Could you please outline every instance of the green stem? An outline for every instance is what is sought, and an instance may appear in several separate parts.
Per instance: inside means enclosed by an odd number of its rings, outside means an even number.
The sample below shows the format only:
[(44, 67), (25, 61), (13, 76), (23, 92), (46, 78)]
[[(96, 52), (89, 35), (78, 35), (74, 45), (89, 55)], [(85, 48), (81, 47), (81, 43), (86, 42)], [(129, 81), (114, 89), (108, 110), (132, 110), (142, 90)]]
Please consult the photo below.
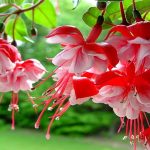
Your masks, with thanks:
[(17, 20), (19, 16), (20, 15), (16, 15), (13, 25), (13, 29), (12, 34), (13, 41), (15, 41), (15, 28)]
[(0, 17), (6, 16), (6, 19), (5, 17), (4, 22), (12, 15), (14, 14), (18, 15), (27, 11), (33, 10), (33, 9), (37, 7), (46, 0), (40, 0), (39, 2), (32, 6), (28, 8), (24, 9), (19, 9), (14, 11), (14, 12), (7, 14), (0, 14)]

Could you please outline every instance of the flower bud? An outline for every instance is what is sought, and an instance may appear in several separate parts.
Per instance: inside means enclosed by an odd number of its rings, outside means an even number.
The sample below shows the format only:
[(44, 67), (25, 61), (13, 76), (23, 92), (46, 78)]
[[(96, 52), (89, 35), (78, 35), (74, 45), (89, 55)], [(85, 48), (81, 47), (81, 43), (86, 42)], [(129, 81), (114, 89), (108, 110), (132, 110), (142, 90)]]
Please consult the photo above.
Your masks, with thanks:
[(0, 33), (2, 33), (4, 31), (5, 27), (4, 23), (1, 22), (0, 25)]
[(99, 2), (98, 0), (97, 4), (97, 8), (100, 10), (104, 10), (106, 8), (107, 4), (106, 2)]
[(97, 20), (97, 23), (100, 25), (102, 25), (104, 21), (104, 17), (103, 16), (99, 16)]
[(33, 36), (37, 36), (38, 32), (38, 30), (37, 29), (33, 27), (31, 30), (31, 35)]
[(17, 43), (14, 39), (11, 43), (11, 45), (15, 46), (16, 47), (17, 47)]
[(136, 20), (139, 19), (137, 20), (142, 21), (143, 20), (141, 15), (139, 11), (135, 9), (134, 11), (133, 9), (133, 15)]
[(3, 39), (7, 40), (7, 33), (4, 32), (3, 35)]

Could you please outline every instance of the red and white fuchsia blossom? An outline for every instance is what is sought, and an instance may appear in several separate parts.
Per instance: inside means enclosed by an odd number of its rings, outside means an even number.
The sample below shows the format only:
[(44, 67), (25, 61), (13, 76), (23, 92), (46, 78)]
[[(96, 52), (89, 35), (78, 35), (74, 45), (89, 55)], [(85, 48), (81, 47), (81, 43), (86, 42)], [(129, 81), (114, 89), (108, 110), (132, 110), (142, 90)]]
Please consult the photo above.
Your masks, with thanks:
[(95, 103), (103, 103), (110, 106), (118, 117), (120, 117), (121, 123), (118, 133), (125, 124), (126, 131), (126, 135), (134, 145), (134, 150), (136, 150), (136, 142), (139, 141), (146, 146), (148, 150), (150, 149), (150, 125), (146, 113), (150, 113), (150, 22), (146, 21), (140, 21), (128, 26), (122, 25), (117, 25), (112, 28), (103, 42), (96, 42), (102, 31), (103, 16), (99, 16), (97, 23), (93, 27), (87, 38), (85, 39), (80, 31), (76, 27), (70, 26), (64, 26), (53, 29), (46, 37), (51, 44), (59, 44), (62, 46), (63, 50), (52, 59), (52, 63), (58, 67), (46, 78), (34, 87), (33, 88), (33, 83), (37, 82), (44, 74), (46, 70), (38, 60), (34, 59), (30, 59), (23, 61), (19, 52), (16, 47), (13, 46), (4, 40), (0, 39), (0, 92), (4, 93), (12, 91), (12, 99), (8, 110), (12, 112), (12, 129), (14, 129), (15, 123), (15, 112), (19, 110), (18, 103), (18, 94), (19, 90), (26, 91), (37, 88), (37, 87), (45, 82), (48, 78), (52, 77), (55, 83), (44, 92), (40, 98), (45, 98), (39, 105), (43, 105), (43, 108), (35, 124), (35, 128), (39, 128), (42, 117), (47, 110), (51, 111), (54, 109), (55, 111), (51, 118), (47, 129), (46, 138), (50, 139), (50, 131), (53, 121), (59, 119), (72, 105), (81, 104), (91, 99)]
[[(52, 117), (47, 130), (46, 138), (50, 139), (50, 129), (52, 124), (55, 119), (59, 119), (71, 105), (81, 104), (90, 99), (95, 103), (103, 103), (112, 107), (116, 115), (120, 117), (121, 125), (118, 131), (126, 124), (126, 135), (134, 145), (134, 149), (136, 149), (136, 142), (138, 141), (150, 143), (149, 140), (149, 123), (145, 113), (150, 113), (150, 78), (150, 32), (146, 31), (150, 28), (150, 22), (142, 21), (129, 26), (121, 25), (117, 25), (110, 30), (108, 34), (105, 42), (97, 43), (95, 42), (101, 32), (101, 25), (97, 24), (93, 27), (87, 39), (85, 41), (81, 33), (77, 28), (70, 26), (64, 26), (53, 29), (47, 37), (49, 43), (60, 43), (64, 50), (54, 57), (52, 62), (59, 67), (50, 75), (57, 82), (42, 95), (49, 98), (43, 102), (44, 107), (35, 125), (38, 129), (42, 116), (47, 109), (51, 111), (56, 107), (58, 107)], [(115, 35), (116, 32), (120, 32), (122, 35)], [(147, 127), (145, 126), (145, 122), (147, 122)]]
[[(140, 66), (141, 68), (144, 62), (145, 68), (146, 66), (149, 70), (150, 62), (150, 22), (146, 21), (141, 21), (129, 26), (119, 25), (118, 25), (114, 27), (110, 30), (108, 35), (107, 42), (114, 46), (116, 49), (118, 53), (119, 59), (122, 62), (120, 63), (125, 63), (128, 61), (132, 61), (136, 62), (136, 68), (137, 70)], [(121, 33), (120, 37), (118, 34), (118, 36), (111, 33), (120, 32)], [(112, 34), (111, 36), (109, 35)]]
[(96, 41), (98, 37), (102, 30), (100, 25), (96, 24), (93, 28), (87, 39), (85, 41), (81, 33), (77, 28), (70, 26), (65, 26), (59, 27), (51, 31), (49, 35), (47, 36), (49, 44), (50, 43), (59, 43), (63, 46), (64, 50), (58, 54), (53, 58), (53, 64), (67, 68), (69, 72), (74, 73), (81, 73), (87, 70), (92, 68), (98, 73), (100, 73), (106, 71), (106, 70), (109, 65), (114, 66), (118, 63), (118, 59), (116, 51), (114, 47), (109, 44), (104, 42), (102, 43), (96, 43)]
[(12, 129), (14, 129), (14, 124), (15, 126), (14, 119), (15, 111), (18, 111), (19, 107), (18, 106), (18, 93), (20, 90), (25, 91), (31, 90), (32, 86), (32, 84), (38, 81), (43, 76), (46, 71), (46, 70), (38, 60), (33, 59), (29, 59), (25, 61), (22, 61), (21, 56), (17, 48), (11, 45), (5, 41), (1, 39), (0, 40), (0, 92), (4, 93), (7, 92), (12, 92), (12, 99), (10, 105), (8, 109), (10, 111), (12, 111)]
[[(94, 103), (99, 104), (105, 104), (111, 107), (113, 111), (120, 119), (121, 123), (118, 132), (125, 127), (125, 134), (124, 139), (128, 138), (130, 143), (134, 145), (134, 150), (136, 150), (136, 143), (139, 142), (148, 150), (150, 150), (150, 123), (146, 113), (150, 113), (150, 21), (145, 21), (150, 10), (143, 8), (141, 9), (142, 15), (136, 8), (137, 3), (133, 0), (131, 5), (129, 1), (126, 4), (126, 11), (124, 8), (123, 1), (119, 0), (120, 9), (120, 13), (112, 17), (112, 12), (106, 12), (112, 8), (111, 3), (97, 1), (97, 8), (91, 8), (84, 14), (83, 19), (89, 26), (95, 22), (87, 38), (84, 37), (79, 29), (73, 26), (66, 25), (55, 28), (46, 36), (47, 40), (50, 44), (59, 44), (63, 50), (53, 58), (47, 59), (52, 61), (53, 65), (57, 68), (45, 78), (41, 79), (47, 71), (40, 61), (33, 59), (22, 60), (21, 55), (17, 48), (16, 38), (22, 40), (26, 37), (21, 38), (21, 35), (26, 36), (27, 34), (26, 29), (22, 31), (18, 22), (18, 17), (21, 17), (21, 13), (32, 12), (32, 24), (31, 35), (37, 35), (37, 30), (35, 27), (35, 23), (39, 23), (44, 26), (55, 27), (55, 14), (52, 9), (53, 14), (52, 19), (48, 17), (48, 22), (45, 24), (38, 21), (36, 14), (34, 10), (42, 4), (44, 5), (51, 4), (43, 0), (39, 0), (38, 2), (27, 8), (22, 8), (22, 6), (12, 5), (13, 9), (10, 6), (10, 10), (3, 11), (0, 15), (3, 19), (0, 23), (0, 36), (7, 40), (7, 34), (13, 39), (12, 44), (0, 38), (0, 102), (6, 92), (12, 92), (12, 98), (7, 111), (11, 111), (12, 129), (15, 129), (15, 112), (19, 112), (19, 92), (24, 91), (26, 92), (36, 112), (38, 107), (39, 106), (43, 107), (35, 123), (35, 128), (39, 128), (42, 118), (46, 111), (54, 111), (53, 115), (49, 116), (50, 120), (47, 128), (46, 137), (48, 140), (50, 137), (50, 131), (54, 120), (58, 120), (69, 108), (75, 105), (80, 105), (90, 100)], [(31, 97), (29, 92), (35, 89), (49, 79), (50, 77), (56, 82), (43, 92), (42, 95), (36, 98)], [(97, 40), (103, 31), (107, 34), (105, 39), (102, 42)], [(114, 25), (113, 22), (118, 22), (122, 19), (120, 25)], [(12, 29), (8, 29), (10, 21), (12, 21)], [(43, 99), (39, 103), (35, 103), (37, 99)], [(112, 27), (107, 33), (103, 30)], [(40, 82), (34, 86), (32, 85), (40, 80)], [(139, 1), (138, 6), (144, 2)], [(131, 9), (128, 8), (133, 7), (131, 15)], [(149, 3), (145, 1), (144, 5)], [(23, 28), (27, 27), (23, 24)], [(79, 3), (79, 0), (74, 3)]]
[(125, 116), (129, 119), (136, 119), (141, 111), (146, 112), (150, 112), (150, 100), (149, 102), (150, 96), (150, 92), (149, 94), (150, 86), (150, 80), (149, 78), (150, 74), (150, 70), (142, 70), (144, 71), (139, 70), (138, 72), (135, 71), (135, 67), (134, 63), (130, 62), (123, 70), (116, 69), (116, 70), (109, 71), (98, 76), (97, 75), (96, 81), (96, 85), (100, 88), (99, 93), (98, 95), (94, 97), (93, 101), (97, 103), (104, 103), (109, 105), (113, 108), (115, 113), (120, 117), (125, 117)]

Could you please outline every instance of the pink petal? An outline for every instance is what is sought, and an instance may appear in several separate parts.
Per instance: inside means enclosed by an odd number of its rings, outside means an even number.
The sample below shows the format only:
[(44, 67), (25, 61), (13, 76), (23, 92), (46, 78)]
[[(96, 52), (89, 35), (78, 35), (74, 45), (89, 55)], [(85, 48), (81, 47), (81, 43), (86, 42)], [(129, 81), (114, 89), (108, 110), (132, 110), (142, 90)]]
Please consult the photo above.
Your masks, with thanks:
[(48, 38), (48, 42), (51, 43), (60, 43), (65, 45), (68, 44), (74, 45), (75, 44), (80, 44), (84, 42), (84, 41), (83, 37), (81, 33), (77, 28), (70, 26), (63, 26), (52, 30), (48, 36), (45, 37)]
[(107, 64), (108, 66), (107, 61), (99, 59), (98, 57), (94, 57), (94, 60), (93, 67), (87, 71), (89, 72), (93, 72), (91, 73), (99, 74), (105, 72), (107, 69)]
[(81, 73), (92, 67), (93, 61), (93, 60), (92, 56), (90, 56), (87, 54), (82, 52), (82, 49), (78, 50), (77, 54), (74, 56), (71, 62), (70, 69), (69, 67), (69, 72), (76, 73)]
[(142, 78), (143, 77), (144, 77), (144, 75), (146, 76), (146, 74), (144, 74), (143, 76), (140, 76), (136, 78), (135, 83), (136, 88), (138, 96), (138, 101), (142, 104), (150, 104), (150, 91), (149, 93), (150, 89), (150, 85), (149, 80)]
[(75, 54), (76, 56), (77, 50), (81, 48), (81, 46), (69, 47), (71, 46), (66, 46), (64, 50), (63, 51), (59, 53), (53, 58), (52, 63), (58, 66), (61, 66), (65, 61), (71, 59)]

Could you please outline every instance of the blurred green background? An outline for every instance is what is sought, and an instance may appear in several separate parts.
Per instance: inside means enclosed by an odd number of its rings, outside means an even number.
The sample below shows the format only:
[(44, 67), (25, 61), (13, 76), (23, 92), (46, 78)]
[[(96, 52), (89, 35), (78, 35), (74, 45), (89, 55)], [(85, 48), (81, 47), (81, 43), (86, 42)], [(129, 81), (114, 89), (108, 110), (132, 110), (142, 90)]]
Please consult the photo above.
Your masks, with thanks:
[[(46, 150), (50, 149), (57, 150), (70, 150), (68, 149), (77, 150), (88, 150), (92, 149), (97, 150), (124, 150), (131, 149), (131, 147), (121, 141), (123, 135), (118, 137), (114, 136), (119, 126), (119, 119), (112, 113), (112, 109), (102, 104), (95, 104), (91, 101), (84, 103), (86, 104), (71, 107), (59, 121), (55, 121), (52, 127), (51, 134), (52, 132), (52, 137), (50, 141), (46, 141), (44, 135), (46, 129), (49, 122), (48, 116), (52, 116), (50, 112), (46, 112), (41, 122), (40, 128), (38, 131), (34, 130), (34, 124), (37, 118), (39, 113), (42, 108), (39, 107), (38, 113), (35, 113), (33, 109), (32, 104), (28, 102), (28, 98), (25, 93), (21, 92), (19, 94), (19, 103), (20, 109), (19, 113), (16, 113), (16, 131), (10, 131), (11, 117), (11, 112), (7, 111), (8, 107), (11, 97), (10, 93), (4, 96), (3, 100), (0, 106), (0, 150), (15, 150), (19, 149), (24, 150)], [(51, 45), (47, 43), (45, 38), (42, 38), (45, 36), (51, 31), (40, 26), (36, 25), (38, 32), (38, 37), (34, 38), (35, 43), (23, 43), (19, 48), (20, 51), (24, 60), (32, 57), (40, 60), (45, 67), (50, 72), (55, 68), (46, 58), (52, 57), (56, 55), (60, 50), (60, 46), (56, 45)], [(87, 35), (90, 29), (82, 20), (82, 16), (92, 4), (86, 2), (86, 0), (82, 0), (78, 7), (74, 10), (72, 10), (72, 4), (71, 0), (60, 0), (60, 11), (57, 17), (58, 26), (67, 24), (76, 26), (80, 29), (84, 36), (88, 36)], [(51, 86), (53, 82), (50, 78), (46, 83), (39, 88), (32, 92), (31, 95), (38, 97), (43, 92), (50, 86)], [(30, 30), (30, 21), (28, 27)], [(27, 25), (29, 20), (26, 20)]]

